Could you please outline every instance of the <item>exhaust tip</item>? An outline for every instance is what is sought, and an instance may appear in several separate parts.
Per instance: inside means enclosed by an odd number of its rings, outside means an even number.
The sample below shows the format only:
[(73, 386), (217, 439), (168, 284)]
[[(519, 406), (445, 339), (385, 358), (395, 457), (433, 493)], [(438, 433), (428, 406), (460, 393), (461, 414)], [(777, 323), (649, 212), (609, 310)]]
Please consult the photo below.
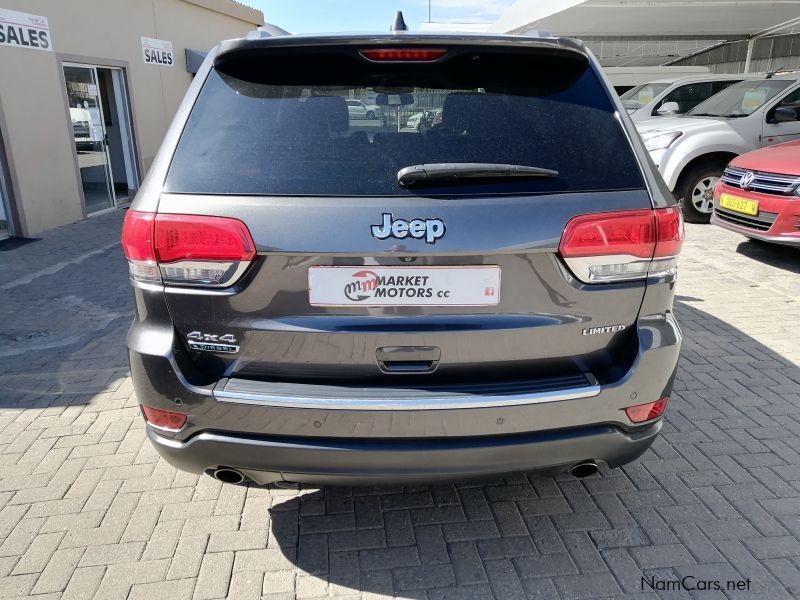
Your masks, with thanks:
[(569, 469), (569, 473), (573, 476), (580, 479), (595, 475), (598, 471), (598, 465), (593, 461), (586, 461), (575, 465)]
[(237, 470), (230, 468), (222, 467), (213, 471), (213, 477), (219, 481), (230, 484), (240, 484), (244, 482), (245, 478), (243, 474)]

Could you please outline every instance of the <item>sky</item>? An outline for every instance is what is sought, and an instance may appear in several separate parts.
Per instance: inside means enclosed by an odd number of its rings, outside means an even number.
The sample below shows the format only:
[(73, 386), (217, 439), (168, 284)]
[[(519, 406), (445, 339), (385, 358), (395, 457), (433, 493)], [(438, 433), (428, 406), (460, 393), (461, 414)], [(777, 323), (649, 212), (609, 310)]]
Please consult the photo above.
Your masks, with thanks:
[[(241, 0), (246, 4), (263, 11), (266, 21), (296, 34), (344, 31), (386, 31), (391, 26), (396, 10), (402, 10), (409, 29), (417, 29), (421, 23), (428, 20), (428, 0), (311, 0)], [(515, 0), (431, 0), (431, 20), (441, 22), (494, 22)]]

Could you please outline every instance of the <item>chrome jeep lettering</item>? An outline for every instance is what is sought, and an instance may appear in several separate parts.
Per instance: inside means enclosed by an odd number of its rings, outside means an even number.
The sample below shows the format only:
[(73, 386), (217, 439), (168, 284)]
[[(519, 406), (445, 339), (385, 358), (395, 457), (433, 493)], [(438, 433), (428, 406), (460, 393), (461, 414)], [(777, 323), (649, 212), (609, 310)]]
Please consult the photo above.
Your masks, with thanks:
[(381, 240), (391, 237), (398, 239), (402, 239), (409, 237), (416, 239), (425, 239), (426, 243), (433, 244), (436, 240), (442, 238), (446, 231), (446, 227), (443, 220), (438, 218), (430, 219), (414, 219), (410, 221), (402, 219), (394, 219), (392, 213), (383, 213), (381, 225), (371, 225), (371, 232), (374, 237)]

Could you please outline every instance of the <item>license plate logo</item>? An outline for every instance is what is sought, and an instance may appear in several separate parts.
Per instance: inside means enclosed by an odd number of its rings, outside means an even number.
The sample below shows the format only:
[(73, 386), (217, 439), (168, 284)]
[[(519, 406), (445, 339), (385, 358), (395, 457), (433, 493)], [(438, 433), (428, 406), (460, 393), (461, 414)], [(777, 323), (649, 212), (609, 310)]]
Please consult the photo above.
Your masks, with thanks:
[(759, 202), (755, 201), (749, 200), (726, 194), (721, 194), (719, 203), (721, 207), (737, 212), (754, 216), (758, 215)]
[(309, 267), (309, 301), (312, 306), (494, 306), (500, 302), (500, 268), (496, 266), (444, 267), (321, 267)]

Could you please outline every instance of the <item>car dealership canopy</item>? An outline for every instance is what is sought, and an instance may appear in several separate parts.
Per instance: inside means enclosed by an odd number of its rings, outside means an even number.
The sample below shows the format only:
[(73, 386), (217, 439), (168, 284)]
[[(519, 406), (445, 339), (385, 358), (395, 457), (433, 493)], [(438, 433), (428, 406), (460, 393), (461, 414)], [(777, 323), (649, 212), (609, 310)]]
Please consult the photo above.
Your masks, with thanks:
[(622, 37), (653, 40), (663, 39), (722, 40), (742, 39), (800, 17), (800, 1), (744, 0), (701, 0), (685, 1), (599, 0), (518, 0), (488, 30), (495, 32), (523, 33), (532, 29), (542, 29), (558, 35), (583, 38), (618, 38)]

